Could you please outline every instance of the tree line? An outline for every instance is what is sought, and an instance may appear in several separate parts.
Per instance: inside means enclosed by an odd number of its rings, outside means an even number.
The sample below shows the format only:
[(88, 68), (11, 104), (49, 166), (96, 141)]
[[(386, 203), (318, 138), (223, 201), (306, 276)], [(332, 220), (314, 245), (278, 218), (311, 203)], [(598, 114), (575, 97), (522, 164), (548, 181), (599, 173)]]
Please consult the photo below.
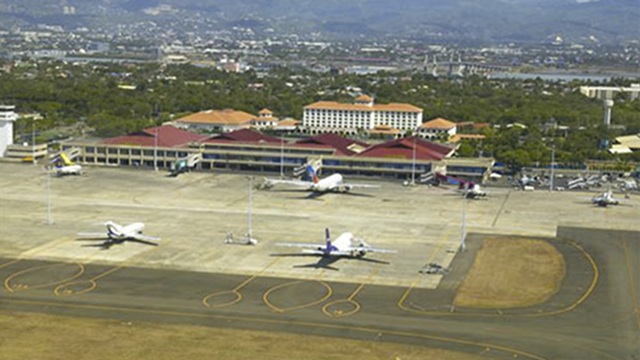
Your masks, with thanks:
[[(96, 64), (76, 65), (53, 61), (35, 63), (16, 63), (9, 72), (0, 73), (0, 101), (15, 105), (20, 112), (37, 112), (45, 117), (34, 125), (39, 131), (81, 125), (100, 138), (121, 135), (202, 110), (230, 108), (256, 114), (261, 108), (269, 108), (278, 118), (291, 117), (301, 119), (304, 106), (319, 100), (350, 102), (357, 91), (373, 96), (377, 103), (399, 102), (412, 104), (423, 109), (425, 120), (440, 117), (459, 122), (489, 123), (483, 132), (487, 137), (481, 142), (462, 142), (459, 153), (464, 156), (491, 156), (516, 168), (536, 163), (549, 163), (551, 150), (555, 148), (557, 162), (579, 163), (589, 159), (610, 159), (614, 157), (601, 145), (619, 135), (640, 133), (640, 101), (622, 97), (616, 98), (612, 116), (614, 127), (602, 127), (603, 106), (601, 101), (588, 98), (579, 93), (579, 86), (588, 84), (579, 82), (565, 83), (535, 80), (493, 80), (482, 77), (456, 78), (440, 78), (419, 72), (385, 72), (369, 75), (315, 73), (284, 68), (271, 69), (268, 74), (255, 71), (231, 73), (188, 65), (136, 64)], [(570, 128), (565, 132), (543, 126), (552, 123)], [(616, 79), (607, 85), (628, 86), (628, 80)], [(623, 156), (621, 160), (640, 160), (638, 154)], [(23, 121), (16, 128), (32, 128)]]

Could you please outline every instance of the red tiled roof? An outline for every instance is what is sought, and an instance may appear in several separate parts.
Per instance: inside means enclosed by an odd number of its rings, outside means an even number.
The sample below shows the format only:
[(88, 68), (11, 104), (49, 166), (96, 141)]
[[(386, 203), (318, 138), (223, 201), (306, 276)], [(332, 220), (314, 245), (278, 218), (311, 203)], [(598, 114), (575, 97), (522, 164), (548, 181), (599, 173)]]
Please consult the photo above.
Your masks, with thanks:
[(456, 143), (464, 139), (475, 140), (481, 140), (486, 138), (486, 136), (481, 134), (457, 134), (452, 136), (449, 140), (450, 143)]
[(220, 125), (240, 125), (245, 124), (252, 120), (255, 116), (245, 112), (231, 109), (225, 109), (221, 110), (207, 110), (196, 113), (181, 118), (175, 121), (181, 123), (215, 124)]
[[(179, 129), (170, 125), (165, 125), (157, 127), (144, 129), (140, 131), (122, 136), (106, 139), (102, 142), (103, 144), (124, 145), (154, 146), (156, 145), (160, 147), (176, 147), (188, 144), (195, 141), (199, 141), (207, 137), (206, 135), (199, 134)], [(157, 133), (157, 142), (155, 138)]]
[(320, 145), (336, 149), (336, 155), (353, 155), (358, 153), (358, 151), (354, 151), (354, 147), (365, 148), (369, 147), (369, 144), (360, 141), (348, 139), (332, 133), (327, 133), (312, 137), (311, 137), (297, 141), (296, 144), (303, 145), (307, 145), (311, 144)]
[(304, 107), (304, 109), (316, 109), (335, 110), (358, 111), (393, 111), (421, 113), (423, 110), (413, 105), (401, 103), (379, 104), (371, 106), (363, 104), (357, 103), (356, 104), (340, 103), (332, 101), (319, 101)]
[(453, 122), (442, 118), (438, 118), (422, 123), (419, 128), (439, 129), (443, 129), (448, 130), (452, 128), (456, 127), (456, 123)]
[(255, 143), (280, 143), (282, 140), (279, 138), (267, 136), (257, 131), (249, 129), (242, 129), (234, 131), (225, 133), (210, 138), (204, 141), (206, 143), (227, 143), (232, 142)]
[(301, 122), (301, 121), (290, 118), (286, 118), (288, 119), (283, 119), (278, 121), (277, 126), (279, 127), (292, 126), (296, 126), (300, 124)]
[(361, 103), (359, 102), (369, 103), (373, 101), (374, 99), (371, 97), (365, 94), (358, 96), (355, 100), (355, 101)]
[(408, 138), (403, 138), (379, 144), (374, 146), (359, 154), (358, 156), (367, 157), (392, 158), (403, 158), (409, 160), (413, 158), (413, 146), (415, 138), (415, 155), (417, 160), (440, 160), (450, 155), (453, 149), (446, 146), (427, 141), (418, 137), (410, 137)]

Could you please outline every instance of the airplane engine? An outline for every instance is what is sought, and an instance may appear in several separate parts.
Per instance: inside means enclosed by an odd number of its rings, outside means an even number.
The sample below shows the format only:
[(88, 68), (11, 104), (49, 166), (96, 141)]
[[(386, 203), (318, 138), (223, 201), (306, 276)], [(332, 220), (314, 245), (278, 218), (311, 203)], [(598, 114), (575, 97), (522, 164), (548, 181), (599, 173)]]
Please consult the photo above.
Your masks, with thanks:
[(345, 186), (342, 186), (342, 191), (345, 192), (349, 192), (352, 188), (352, 186), (348, 186), (349, 185)]
[(363, 249), (359, 249), (361, 250), (352, 250), (351, 252), (351, 256), (354, 257), (359, 258), (363, 257), (366, 253), (367, 252)]

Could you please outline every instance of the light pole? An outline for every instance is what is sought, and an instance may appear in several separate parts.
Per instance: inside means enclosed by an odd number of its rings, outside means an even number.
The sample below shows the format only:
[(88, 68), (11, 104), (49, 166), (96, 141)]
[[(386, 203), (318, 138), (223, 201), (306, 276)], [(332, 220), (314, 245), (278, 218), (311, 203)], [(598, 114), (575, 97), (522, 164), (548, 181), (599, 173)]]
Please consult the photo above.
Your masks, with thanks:
[(51, 183), (51, 171), (49, 168), (47, 171), (47, 217), (46, 224), (48, 225), (52, 225), (53, 223), (51, 213), (51, 197), (50, 193)]
[(465, 250), (466, 226), (466, 221), (467, 203), (468, 199), (467, 199), (469, 188), (469, 183), (465, 183), (465, 191), (463, 199), (462, 213), (461, 230), (460, 250), (461, 252)]
[(554, 179), (555, 159), (555, 144), (552, 145), (551, 164), (550, 184), (550, 191), (553, 191), (554, 185)]
[(253, 178), (252, 175), (249, 179), (248, 200), (248, 206), (247, 227), (247, 238), (251, 240), (251, 235), (252, 231), (251, 226), (252, 220), (251, 216), (252, 206), (252, 194)]
[(247, 179), (249, 179), (248, 207), (247, 216), (247, 232), (245, 242), (244, 244), (249, 245), (255, 245), (259, 242), (257, 240), (252, 238), (252, 200), (253, 180), (253, 176), (251, 176)]
[(284, 137), (281, 137), (281, 148), (280, 169), (280, 177), (283, 178), (284, 178)]
[(31, 142), (32, 158), (32, 162), (35, 166), (36, 164), (36, 160), (35, 141), (35, 120), (36, 122), (35, 116), (32, 121), (32, 137)]
[(415, 180), (416, 160), (416, 139), (414, 134), (413, 136), (412, 156), (412, 171), (411, 184), (412, 186), (415, 185)]
[(158, 128), (157, 125), (154, 129), (154, 170), (157, 171), (158, 171), (157, 162), (157, 144), (158, 132)]

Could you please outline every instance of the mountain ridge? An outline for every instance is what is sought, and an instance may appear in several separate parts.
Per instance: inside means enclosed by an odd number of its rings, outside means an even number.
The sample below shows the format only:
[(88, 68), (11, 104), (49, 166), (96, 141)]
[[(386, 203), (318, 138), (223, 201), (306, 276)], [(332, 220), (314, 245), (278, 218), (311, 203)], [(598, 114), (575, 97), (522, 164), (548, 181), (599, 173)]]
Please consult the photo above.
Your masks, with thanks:
[[(320, 33), (327, 38), (349, 38), (389, 36), (457, 40), (474, 40), (492, 42), (517, 41), (543, 42), (558, 37), (573, 41), (595, 38), (605, 42), (631, 41), (640, 38), (640, 26), (637, 21), (640, 16), (640, 0), (485, 0), (481, 2), (468, 0), (405, 0), (395, 3), (384, 0), (353, 0), (346, 2), (339, 0), (237, 0), (232, 2), (216, 0), (54, 0), (43, 5), (41, 0), (0, 0), (0, 17), (10, 20), (9, 24), (29, 24), (57, 19), (57, 25), (70, 26), (95, 21), (102, 23), (117, 23), (121, 17), (141, 21), (150, 20), (159, 22), (196, 15), (209, 18), (221, 28), (236, 25), (241, 21), (287, 32), (287, 24), (296, 23), (295, 31), (304, 34)], [(64, 6), (75, 6), (76, 16), (60, 16)], [(153, 13), (145, 10), (157, 8), (162, 5), (171, 11)]]

